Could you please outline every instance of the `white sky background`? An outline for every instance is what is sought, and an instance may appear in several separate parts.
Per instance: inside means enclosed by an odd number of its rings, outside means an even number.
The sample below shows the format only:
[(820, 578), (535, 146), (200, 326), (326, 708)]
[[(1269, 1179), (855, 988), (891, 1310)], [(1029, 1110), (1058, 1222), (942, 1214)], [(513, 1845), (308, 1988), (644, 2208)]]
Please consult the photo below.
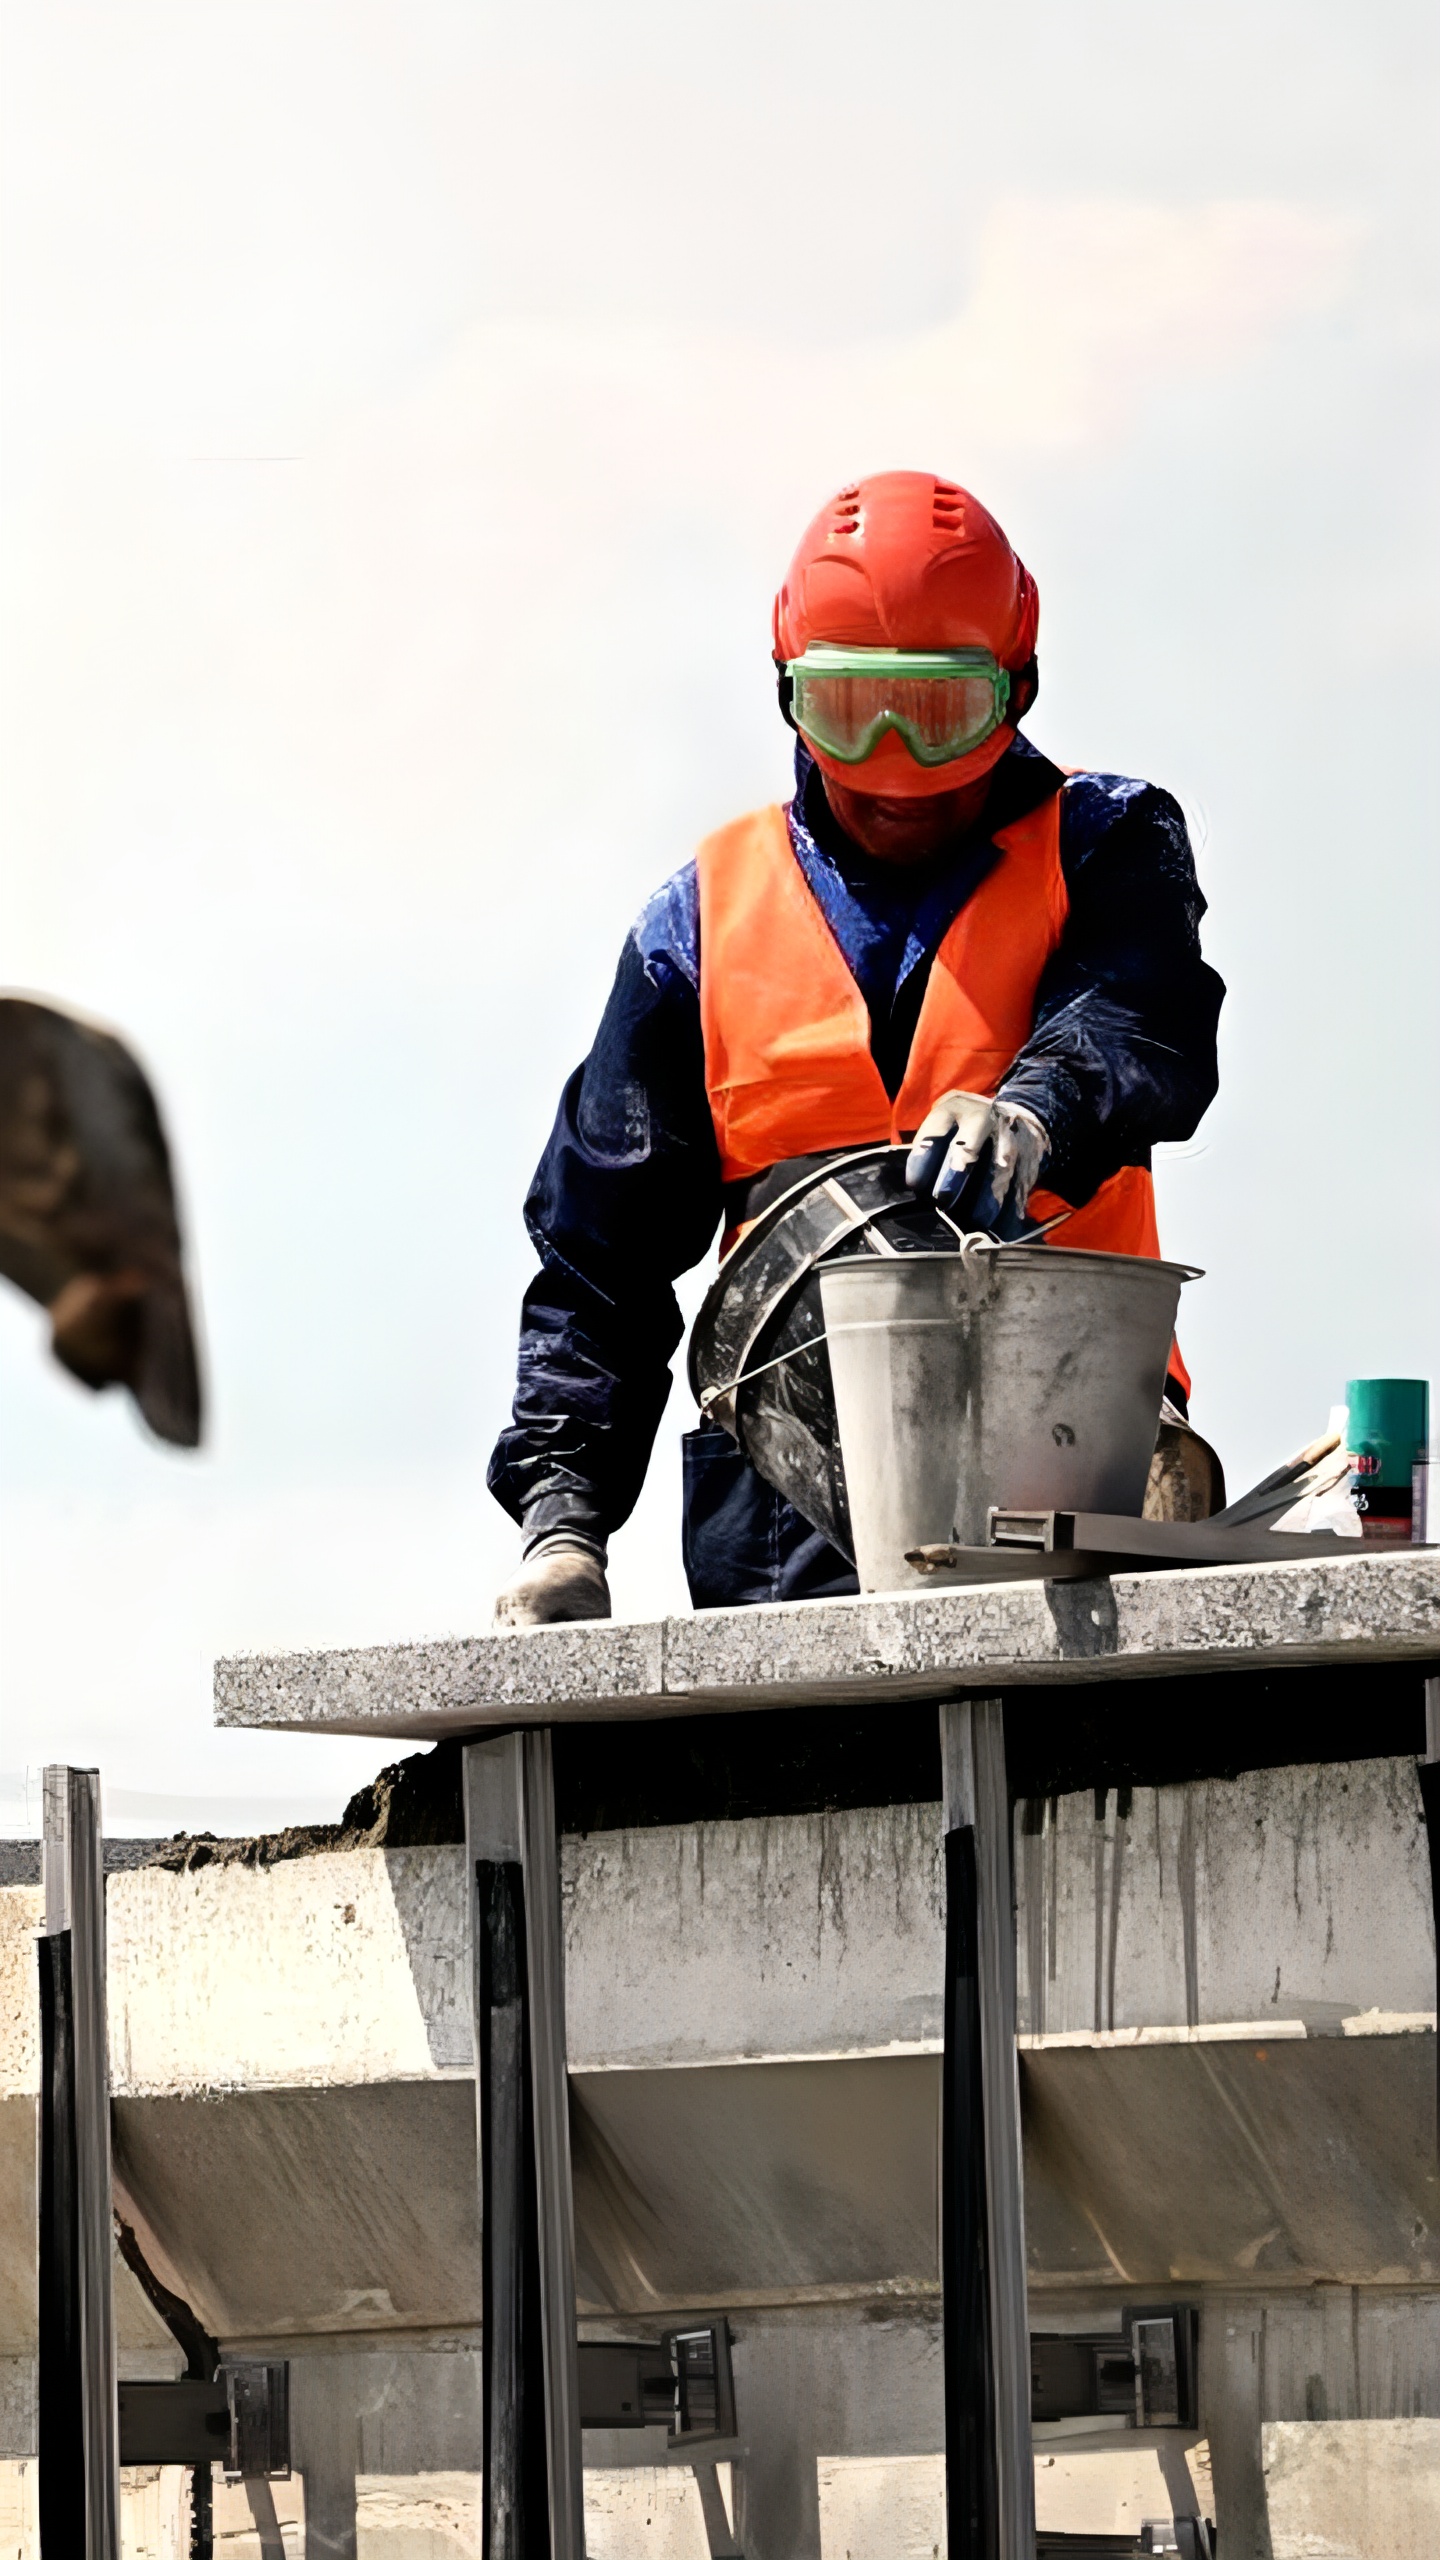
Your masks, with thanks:
[[(112, 1021), (155, 1074), (182, 1169), (208, 1349), (212, 1437), (199, 1459), (149, 1446), (120, 1398), (90, 1399), (43, 1356), (43, 1318), (11, 1291), (1, 1301), (4, 1828), (34, 1828), (40, 1761), (100, 1762), (117, 1831), (332, 1815), (383, 1754), (364, 1744), (210, 1732), (209, 1664), (223, 1650), (479, 1630), (517, 1543), (482, 1482), (507, 1397), (527, 1248), (519, 1207), (564, 1076), (585, 1051), (631, 916), (709, 827), (786, 789), (789, 741), (772, 706), (768, 604), (799, 529), (836, 484), (897, 465), (958, 475), (995, 509), (1040, 582), (1042, 697), (1029, 731), (1058, 760), (1144, 774), (1178, 791), (1197, 831), (1212, 958), (1228, 979), (1221, 1096), (1196, 1143), (1159, 1169), (1165, 1248), (1207, 1266), (1183, 1313), (1199, 1420), (1238, 1487), (1318, 1429), (1351, 1373), (1437, 1373), (1434, 406), (1436, 23), (1420, 1), (1040, 0), (1015, 13), (944, 4), (609, 7), (65, 5), (3, 10), (3, 979)], [(677, 1392), (641, 1508), (613, 1554), (620, 1612), (679, 1606)]]

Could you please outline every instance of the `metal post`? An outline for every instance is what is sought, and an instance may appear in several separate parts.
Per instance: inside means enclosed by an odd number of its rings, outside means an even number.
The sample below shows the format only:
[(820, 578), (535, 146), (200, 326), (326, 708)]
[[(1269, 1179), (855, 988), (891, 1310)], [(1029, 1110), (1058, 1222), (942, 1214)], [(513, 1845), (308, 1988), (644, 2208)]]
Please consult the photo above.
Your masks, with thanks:
[(562, 1926), (550, 1732), (544, 1727), (466, 1747), (465, 1808), (471, 1919), (483, 2254), (485, 2560), (584, 2560), (583, 2495), (574, 2283), (574, 2231), (566, 2070)]
[(1016, 2038), (1016, 1977), (1010, 1810), (1001, 1699), (950, 1701), (940, 1708), (947, 1894), (947, 1930), (942, 2182), (942, 2250), (945, 2317), (947, 2538), (950, 2560), (1033, 2560), (1035, 2533), (1022, 2171)]
[[(1425, 1755), (1418, 1765), (1418, 1778), (1427, 1835), (1438, 1966), (1440, 1962), (1440, 1676), (1431, 1674), (1425, 1678)], [(1440, 2148), (1440, 2052), (1437, 2052), (1436, 2132)]]
[(39, 2177), (40, 2347), (39, 2372), (40, 2526), (44, 2560), (119, 2560), (118, 2402), (111, 2271), (112, 2223), (110, 2122), (105, 1987), (104, 1885), (98, 1772), (57, 1766), (45, 1769), (43, 1852), (45, 1930), (39, 1948), (43, 2039)]
[(708, 2560), (745, 2560), (745, 2556), (733, 2533), (715, 2462), (696, 2462), (692, 2468), (699, 2494), (706, 2540)]

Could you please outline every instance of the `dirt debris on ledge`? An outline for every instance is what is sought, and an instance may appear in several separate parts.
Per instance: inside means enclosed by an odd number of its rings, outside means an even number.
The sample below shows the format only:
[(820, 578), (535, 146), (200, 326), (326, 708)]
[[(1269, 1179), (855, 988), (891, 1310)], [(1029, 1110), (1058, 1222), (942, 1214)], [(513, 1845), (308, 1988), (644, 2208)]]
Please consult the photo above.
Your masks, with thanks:
[(460, 1743), (446, 1741), (385, 1767), (350, 1799), (338, 1824), (288, 1826), (279, 1832), (226, 1840), (210, 1834), (177, 1834), (171, 1841), (155, 1844), (143, 1863), (181, 1873), (213, 1864), (265, 1868), (295, 1857), (372, 1847), (418, 1847), (461, 1843), (464, 1836)]
[[(1132, 1678), (1012, 1692), (1006, 1703), (1007, 1764), (1013, 1793), (1027, 1799), (1119, 1786), (1169, 1786), (1261, 1768), (1391, 1756), (1422, 1757), (1426, 1746), (1425, 1680), (1439, 1661), (1219, 1671), (1200, 1679)], [(557, 1818), (563, 1834), (779, 1816), (939, 1800), (939, 1724), (933, 1703), (888, 1701), (851, 1708), (764, 1709), (637, 1722), (561, 1724), (553, 1734)], [(412, 1848), (463, 1843), (462, 1742), (454, 1739), (389, 1764), (349, 1800), (341, 1820), (243, 1839), (180, 1834), (169, 1840), (106, 1840), (106, 1873), (145, 1865), (183, 1872), (214, 1864), (264, 1868), (295, 1857), (367, 1847)], [(0, 1842), (0, 1887), (40, 1882), (40, 1843), (31, 1838)]]

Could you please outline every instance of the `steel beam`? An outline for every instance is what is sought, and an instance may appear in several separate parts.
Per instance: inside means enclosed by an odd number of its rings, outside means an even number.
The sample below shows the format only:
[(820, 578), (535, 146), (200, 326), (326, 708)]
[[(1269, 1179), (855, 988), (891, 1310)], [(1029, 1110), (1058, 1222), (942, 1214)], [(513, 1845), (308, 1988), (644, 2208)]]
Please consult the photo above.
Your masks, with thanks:
[(483, 2267), (485, 2560), (584, 2560), (580, 2415), (574, 2281), (574, 2224), (569, 2141), (561, 1910), (550, 1732), (542, 1727), (466, 1748), (464, 1785), (472, 1944)]
[(940, 1710), (947, 1898), (945, 2048), (942, 2112), (942, 2269), (945, 2316), (946, 2478), (948, 2560), (1034, 2560), (1035, 2532), (1023, 2198), (1016, 2036), (1015, 1930), (1009, 1793), (1006, 1779), (1002, 1700), (993, 1698), (945, 1703)]
[(104, 1880), (98, 1772), (52, 1765), (44, 1771), (43, 1830), (44, 1933), (39, 1946), (42, 2028), (39, 2190), (40, 2206), (39, 2489), (41, 2548), (47, 2560), (119, 2560), (118, 2403), (111, 2264), (113, 2218), (105, 1980)]
[[(1437, 2002), (1440, 2002), (1440, 1676), (1430, 1674), (1425, 1681), (1425, 1705), (1426, 1727), (1424, 1756), (1417, 1769), (1427, 1834), (1437, 1957)], [(1440, 2039), (1437, 2039), (1437, 2147), (1440, 2147)]]

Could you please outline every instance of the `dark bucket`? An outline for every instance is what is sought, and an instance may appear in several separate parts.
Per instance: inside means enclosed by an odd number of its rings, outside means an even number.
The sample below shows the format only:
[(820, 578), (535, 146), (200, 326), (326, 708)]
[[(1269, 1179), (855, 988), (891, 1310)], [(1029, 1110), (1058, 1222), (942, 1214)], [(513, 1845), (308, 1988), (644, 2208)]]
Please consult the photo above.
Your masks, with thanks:
[(750, 1462), (835, 1548), (853, 1562), (854, 1550), (817, 1273), (826, 1258), (868, 1249), (879, 1256), (960, 1251), (960, 1232), (926, 1200), (917, 1199), (903, 1183), (907, 1149), (876, 1145), (842, 1153), (812, 1170), (766, 1209), (722, 1263), (692, 1327), (687, 1370), (696, 1402), (736, 1437)]

